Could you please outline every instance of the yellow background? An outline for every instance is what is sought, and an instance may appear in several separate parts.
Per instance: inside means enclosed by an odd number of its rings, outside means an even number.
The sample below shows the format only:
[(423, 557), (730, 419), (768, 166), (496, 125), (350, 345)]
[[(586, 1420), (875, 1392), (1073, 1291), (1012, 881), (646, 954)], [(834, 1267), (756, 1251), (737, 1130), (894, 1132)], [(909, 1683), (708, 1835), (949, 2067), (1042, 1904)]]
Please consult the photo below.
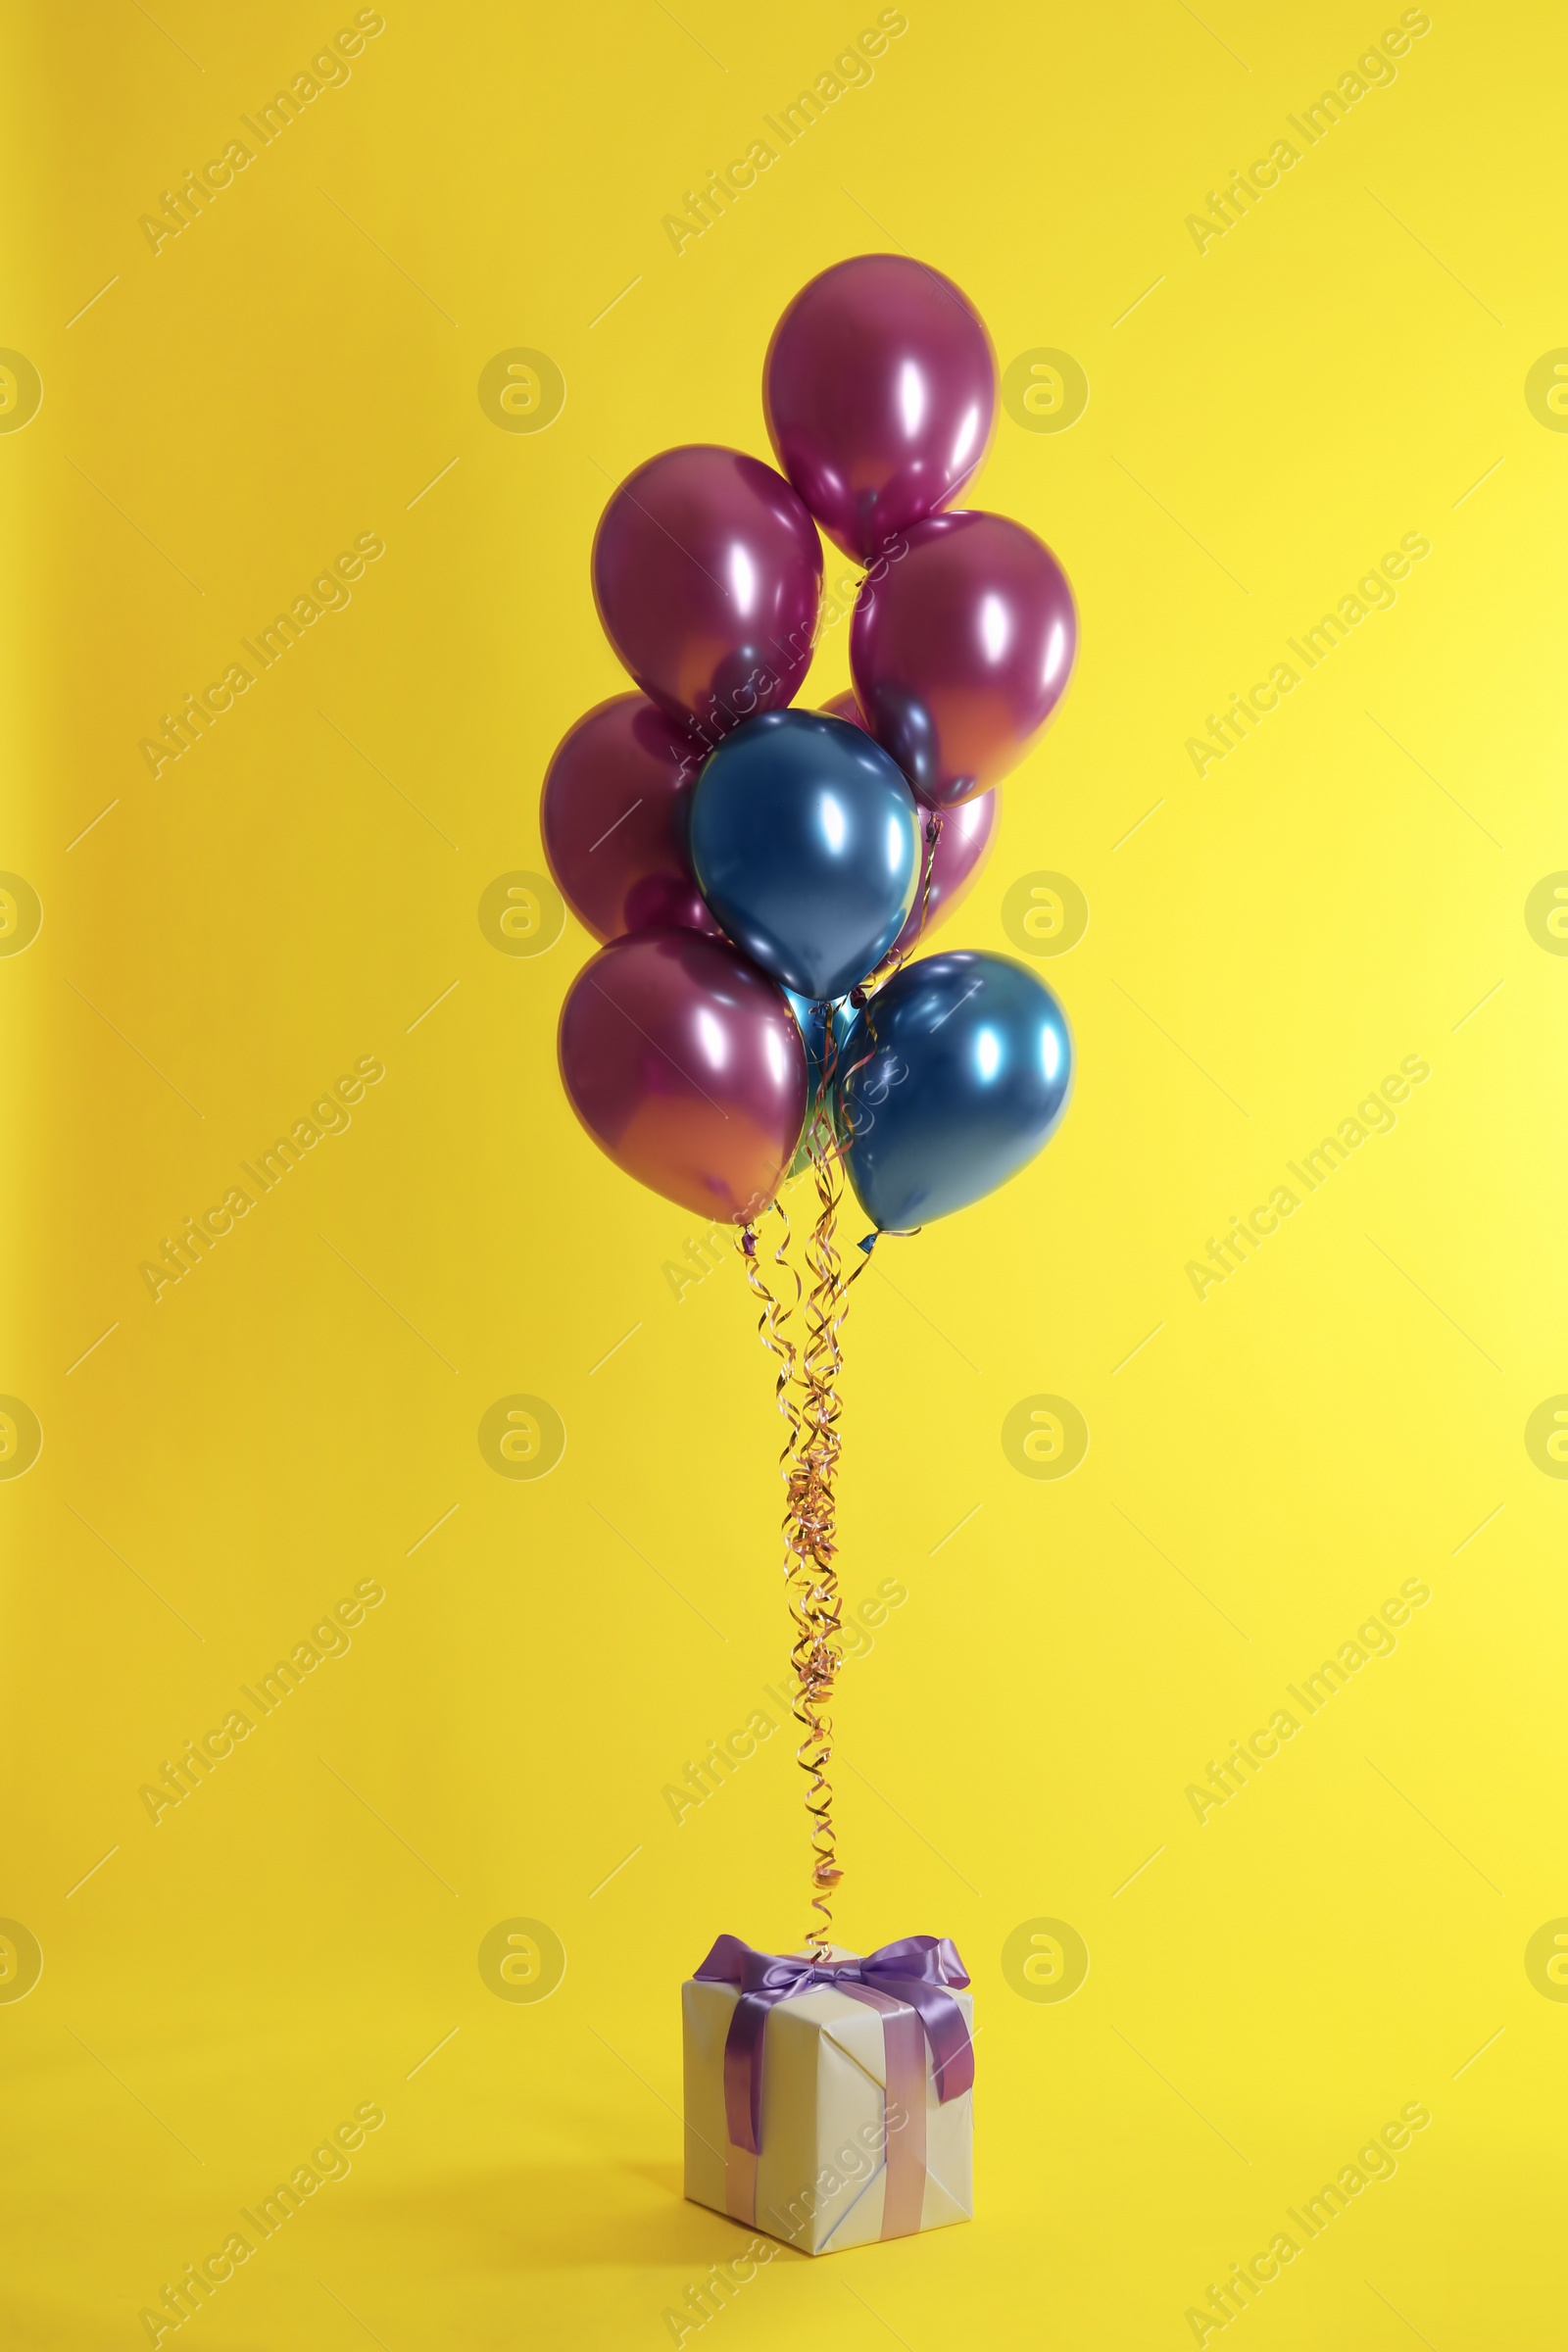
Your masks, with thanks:
[[(1561, 278), (1561, 13), (1434, 0), (1431, 30), (1244, 221), (1200, 255), (1184, 223), (1399, 15), (1152, 0), (1109, 12), (919, 1), (875, 71), (678, 259), (660, 221), (876, 17), (836, 5), (526, 10), (388, 0), (385, 32), (197, 221), (154, 256), (137, 224), (353, 13), (101, 1), (12, 17), (4, 85), (10, 263), (0, 339), (40, 370), (43, 407), (1, 445), (6, 867), (39, 892), (42, 932), (3, 963), (10, 1263), (0, 1384), (39, 1416), (42, 1456), (5, 1485), (5, 1914), (39, 1939), (42, 1981), (1, 2015), (13, 2344), (92, 2349), (145, 2341), (137, 2314), (363, 2102), (387, 2124), (188, 2327), (210, 2348), (667, 2343), (663, 2316), (744, 2234), (679, 2198), (678, 1984), (720, 1929), (778, 1949), (800, 1938), (803, 1817), (781, 1737), (677, 1828), (662, 1789), (754, 1708), (785, 1659), (770, 1381), (733, 1257), (676, 1299), (665, 1272), (698, 1228), (594, 1154), (559, 1091), (553, 1025), (587, 939), (504, 956), (475, 916), (495, 876), (541, 865), (536, 795), (553, 744), (619, 676), (592, 614), (587, 552), (611, 483), (665, 444), (708, 438), (766, 453), (758, 380), (770, 325), (806, 277), (851, 252), (904, 247), (954, 274), (987, 318), (999, 352), (1070, 351), (1093, 392), (1069, 432), (1000, 428), (975, 497), (1050, 539), (1081, 600), (1083, 659), (1053, 733), (1006, 787), (998, 853), (947, 940), (1004, 950), (1007, 886), (1053, 868), (1088, 895), (1088, 936), (1052, 963), (1081, 1056), (1077, 1098), (1050, 1152), (991, 1201), (881, 1253), (849, 1317), (843, 1571), (852, 1604), (895, 1575), (909, 1593), (843, 1683), (844, 1939), (951, 1933), (972, 1968), (981, 2019), (974, 2226), (760, 2275), (710, 2327), (726, 2346), (1179, 2346), (1193, 2306), (1410, 2101), (1434, 2122), (1238, 2322), (1254, 2347), (1556, 2344), (1565, 2009), (1526, 1976), (1528, 1938), (1568, 1908), (1563, 1853), (1564, 1490), (1526, 1454), (1526, 1418), (1568, 1384), (1561, 1213), (1564, 963), (1526, 930), (1526, 895), (1568, 861), (1560, 768), (1566, 441), (1526, 407), (1526, 371), (1568, 338)], [(386, 1079), (192, 1275), (152, 1303), (137, 1265), (363, 1054)], [(195, 749), (152, 780), (137, 741), (366, 530), (386, 556)], [(1433, 1076), (1242, 1272), (1199, 1302), (1183, 1267), (1409, 1054)], [(1433, 554), (1244, 747), (1198, 778), (1184, 744), (1411, 530)], [(386, 1602), (192, 1797), (152, 1826), (137, 1790), (367, 1577)], [(1200, 1825), (1184, 1790), (1411, 1576), (1433, 1599), (1247, 1789)], [(481, 1414), (513, 1392), (548, 1398), (569, 1437), (549, 1478), (502, 1480), (478, 1451)], [(569, 1960), (551, 2000), (510, 2005), (479, 1979), (480, 1938), (513, 1916), (548, 1922)], [(1042, 1391), (1076, 1402), (1092, 1444), (1069, 1479), (1024, 1479), (1000, 1445), (1007, 1411)], [(549, 353), (568, 394), (548, 431), (502, 432), (475, 394), (486, 362), (517, 345)], [(1071, 1922), (1093, 1962), (1070, 2001), (1020, 1999), (1001, 1966), (1006, 1937), (1041, 1916)], [(807, 699), (847, 682), (845, 628), (823, 641)]]

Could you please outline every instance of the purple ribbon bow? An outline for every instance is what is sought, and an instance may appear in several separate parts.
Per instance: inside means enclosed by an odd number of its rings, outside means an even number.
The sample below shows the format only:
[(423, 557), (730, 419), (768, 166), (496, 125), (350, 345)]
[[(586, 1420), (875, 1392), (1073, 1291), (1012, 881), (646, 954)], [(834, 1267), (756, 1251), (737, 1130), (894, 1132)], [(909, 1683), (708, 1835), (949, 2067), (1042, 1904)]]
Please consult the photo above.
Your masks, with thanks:
[(929, 2046), (939, 2101), (945, 2103), (973, 2087), (973, 2049), (964, 2016), (948, 1987), (967, 1987), (970, 1981), (952, 1939), (925, 1935), (891, 1942), (862, 1958), (831, 1962), (760, 1953), (733, 1935), (721, 1935), (695, 1973), (695, 1979), (733, 1984), (740, 1990), (727, 2034), (724, 2057), (726, 2127), (732, 2144), (755, 2155), (760, 2148), (762, 2043), (768, 2011), (776, 2004), (818, 1987), (834, 1988), (883, 2008), (888, 2000), (906, 2004), (917, 2013)]

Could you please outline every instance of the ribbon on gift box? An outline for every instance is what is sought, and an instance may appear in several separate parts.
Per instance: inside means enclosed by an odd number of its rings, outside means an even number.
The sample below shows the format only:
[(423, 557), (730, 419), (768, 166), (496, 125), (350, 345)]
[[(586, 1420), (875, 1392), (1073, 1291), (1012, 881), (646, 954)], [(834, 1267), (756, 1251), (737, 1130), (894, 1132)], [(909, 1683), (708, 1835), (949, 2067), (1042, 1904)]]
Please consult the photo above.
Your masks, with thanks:
[(767, 2016), (776, 2004), (817, 1988), (831, 1988), (882, 2012), (885, 2059), (884, 2132), (887, 2172), (881, 2235), (886, 2238), (919, 2230), (926, 2171), (924, 2071), (927, 2043), (939, 2103), (959, 2096), (974, 2084), (973, 2048), (964, 2015), (949, 1987), (966, 1987), (971, 1982), (951, 1939), (919, 1935), (884, 1945), (867, 1956), (837, 1961), (760, 1953), (733, 1935), (720, 1935), (694, 1978), (733, 1984), (739, 1995), (729, 2024), (724, 2052), (726, 2130), (733, 2157), (727, 2168), (728, 2200), (733, 2218), (756, 2224), (756, 2159), (760, 2151), (762, 2062)]

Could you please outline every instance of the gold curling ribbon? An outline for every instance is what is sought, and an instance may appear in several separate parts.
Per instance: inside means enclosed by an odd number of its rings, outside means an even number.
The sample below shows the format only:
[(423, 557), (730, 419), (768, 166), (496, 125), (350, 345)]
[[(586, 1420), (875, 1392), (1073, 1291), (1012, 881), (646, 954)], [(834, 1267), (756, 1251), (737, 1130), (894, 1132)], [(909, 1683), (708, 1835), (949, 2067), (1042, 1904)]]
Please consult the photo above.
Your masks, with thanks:
[[(920, 924), (909, 944), (899, 949), (851, 995), (850, 1002), (858, 1010), (864, 1010), (870, 1046), (849, 1069), (846, 1078), (852, 1078), (873, 1058), (878, 1047), (874, 1005), (876, 993), (900, 972), (909, 952), (921, 940), (928, 917), (934, 875), (936, 850), (944, 827), (944, 813), (938, 809), (929, 814), (923, 829), (922, 873), (920, 892)], [(866, 1257), (848, 1279), (850, 1285), (865, 1270)], [(837, 1139), (841, 1152), (849, 1134)]]
[(944, 827), (944, 812), (934, 809), (928, 815), (922, 830), (922, 869), (920, 887), (920, 919), (914, 935), (906, 946), (896, 949), (862, 985), (866, 991), (872, 991), (884, 985), (901, 970), (906, 957), (922, 938), (929, 913), (935, 867), (935, 855)]
[[(750, 1286), (760, 1302), (759, 1337), (776, 1359), (775, 1399), (789, 1426), (779, 1461), (787, 1492), (783, 1523), (785, 1578), (793, 1627), (794, 1713), (801, 1732), (796, 1760), (807, 1777), (806, 1802), (810, 1822), (810, 1918), (805, 1941), (819, 1953), (832, 1942), (832, 1898), (842, 1876), (836, 1852), (829, 1766), (833, 1752), (832, 1698), (842, 1656), (841, 1605), (836, 1569), (836, 1472), (840, 1447), (837, 1380), (843, 1362), (839, 1334), (849, 1291), (837, 1246), (836, 1221), (843, 1181), (830, 1102), (838, 1045), (829, 1017), (824, 1038), (822, 1086), (806, 1141), (817, 1194), (817, 1215), (804, 1246), (808, 1287), (788, 1260), (791, 1227), (781, 1201), (773, 1203), (783, 1229), (773, 1258), (784, 1299), (770, 1286), (760, 1263), (760, 1244), (754, 1226), (743, 1228), (740, 1245)], [(790, 1333), (791, 1320), (804, 1304), (799, 1341)]]
[(807, 1805), (811, 1821), (811, 1917), (807, 1939), (811, 1949), (824, 1950), (831, 1941), (832, 1899), (843, 1874), (837, 1862), (829, 1767), (833, 1750), (832, 1701), (842, 1655), (841, 1601), (838, 1588), (835, 1479), (840, 1451), (838, 1379), (843, 1364), (839, 1333), (848, 1298), (836, 1238), (837, 1209), (842, 1188), (840, 1155), (831, 1113), (837, 1041), (830, 1006), (825, 1017), (822, 1085), (808, 1143), (819, 1210), (805, 1247), (808, 1278), (799, 1378), (805, 1393), (786, 1524), (789, 1592), (796, 1633), (792, 1657), (798, 1690), (795, 1711), (802, 1733), (796, 1759), (808, 1776)]
[[(750, 1288), (762, 1304), (758, 1327), (760, 1341), (779, 1361), (774, 1390), (777, 1408), (790, 1424), (780, 1457), (781, 1473), (788, 1483), (800, 1420), (799, 1410), (790, 1394), (790, 1384), (796, 1373), (797, 1350), (787, 1329), (793, 1306), (782, 1303), (769, 1287), (757, 1262), (759, 1237), (750, 1221), (741, 1231), (739, 1243)], [(774, 1264), (794, 1287), (794, 1306), (800, 1305), (801, 1280), (789, 1263), (786, 1254), (791, 1236), (790, 1220), (780, 1198), (772, 1203), (784, 1229), (774, 1255)]]
[[(842, 1602), (838, 1585), (835, 1482), (841, 1445), (838, 1383), (843, 1361), (840, 1334), (851, 1289), (869, 1261), (866, 1255), (846, 1279), (836, 1234), (843, 1156), (832, 1104), (839, 1051), (832, 1004), (826, 1004), (818, 1100), (805, 1139), (817, 1195), (817, 1216), (805, 1244), (808, 1290), (788, 1258), (792, 1228), (781, 1199), (772, 1203), (783, 1229), (772, 1257), (786, 1298), (781, 1300), (759, 1265), (760, 1240), (754, 1224), (744, 1225), (738, 1240), (750, 1289), (760, 1303), (759, 1338), (776, 1360), (775, 1400), (788, 1425), (779, 1462), (787, 1493), (783, 1523), (785, 1577), (793, 1624), (794, 1715), (802, 1731), (796, 1760), (808, 1781), (805, 1799), (811, 1826), (810, 1912), (806, 1944), (819, 1955), (832, 1943), (832, 1900), (844, 1875), (837, 1858), (829, 1769), (833, 1752), (832, 1701), (842, 1659)], [(923, 829), (921, 930), (928, 913), (942, 815), (935, 811)], [(900, 951), (864, 985), (873, 992), (902, 968), (906, 951)], [(788, 1328), (805, 1303), (799, 1345)], [(876, 1044), (874, 1016), (867, 1013), (873, 1052)]]

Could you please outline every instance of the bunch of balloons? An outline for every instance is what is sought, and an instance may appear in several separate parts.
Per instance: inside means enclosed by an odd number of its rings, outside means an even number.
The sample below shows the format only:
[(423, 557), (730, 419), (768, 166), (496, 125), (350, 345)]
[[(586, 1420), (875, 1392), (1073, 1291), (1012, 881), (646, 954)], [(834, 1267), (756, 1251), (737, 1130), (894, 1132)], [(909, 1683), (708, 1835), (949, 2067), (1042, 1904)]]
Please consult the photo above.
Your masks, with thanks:
[[(762, 373), (765, 421), (781, 472), (737, 450), (699, 443), (654, 456), (610, 498), (592, 551), (594, 595), (605, 633), (639, 691), (605, 701), (572, 727), (552, 759), (541, 802), (546, 858), (566, 902), (604, 945), (573, 984), (560, 1020), (560, 1065), (569, 1099), (586, 1131), (626, 1172), (705, 1218), (751, 1227), (797, 1165), (810, 1112), (877, 1231), (906, 1232), (976, 1200), (1032, 1159), (1057, 1124), (1070, 1090), (1071, 1039), (1056, 1000), (1024, 965), (984, 952), (904, 960), (972, 884), (997, 826), (997, 784), (1027, 753), (1061, 698), (1075, 661), (1076, 615), (1066, 577), (1048, 547), (1010, 518), (953, 507), (989, 449), (997, 404), (996, 359), (983, 320), (952, 281), (909, 258), (868, 255), (832, 267), (801, 291), (774, 330)], [(793, 709), (816, 637), (824, 566), (818, 528), (866, 568), (851, 622), (853, 691), (819, 711)]]
[[(827, 1949), (838, 1869), (829, 1780), (832, 1691), (842, 1657), (833, 1488), (839, 1453), (839, 1335), (848, 1294), (834, 1233), (844, 1170), (878, 1234), (908, 1232), (978, 1200), (1030, 1161), (1059, 1122), (1072, 1081), (1071, 1035), (1054, 995), (1021, 963), (983, 952), (907, 956), (972, 884), (997, 825), (997, 784), (1029, 751), (1068, 684), (1077, 644), (1068, 581), (1048, 547), (1007, 517), (954, 506), (988, 451), (998, 403), (995, 354), (981, 318), (952, 282), (911, 259), (870, 255), (832, 267), (800, 292), (775, 328), (762, 371), (765, 420), (781, 472), (727, 447), (689, 445), (652, 458), (615, 490), (601, 519), (591, 561), (599, 619), (638, 691), (600, 704), (556, 750), (543, 789), (542, 827), (550, 868), (572, 910), (604, 945), (571, 985), (560, 1018), (560, 1070), (578, 1119), (619, 1167), (706, 1219), (735, 1223), (786, 1419), (784, 1533), (802, 1764), (811, 1824), (811, 1947)], [(818, 632), (823, 565), (819, 529), (865, 568), (851, 623), (852, 691), (820, 710), (794, 709)], [(781, 1186), (808, 1162), (818, 1197), (803, 1276), (792, 1263)], [(773, 1288), (759, 1261), (758, 1222), (771, 1204), (782, 1221)]]

